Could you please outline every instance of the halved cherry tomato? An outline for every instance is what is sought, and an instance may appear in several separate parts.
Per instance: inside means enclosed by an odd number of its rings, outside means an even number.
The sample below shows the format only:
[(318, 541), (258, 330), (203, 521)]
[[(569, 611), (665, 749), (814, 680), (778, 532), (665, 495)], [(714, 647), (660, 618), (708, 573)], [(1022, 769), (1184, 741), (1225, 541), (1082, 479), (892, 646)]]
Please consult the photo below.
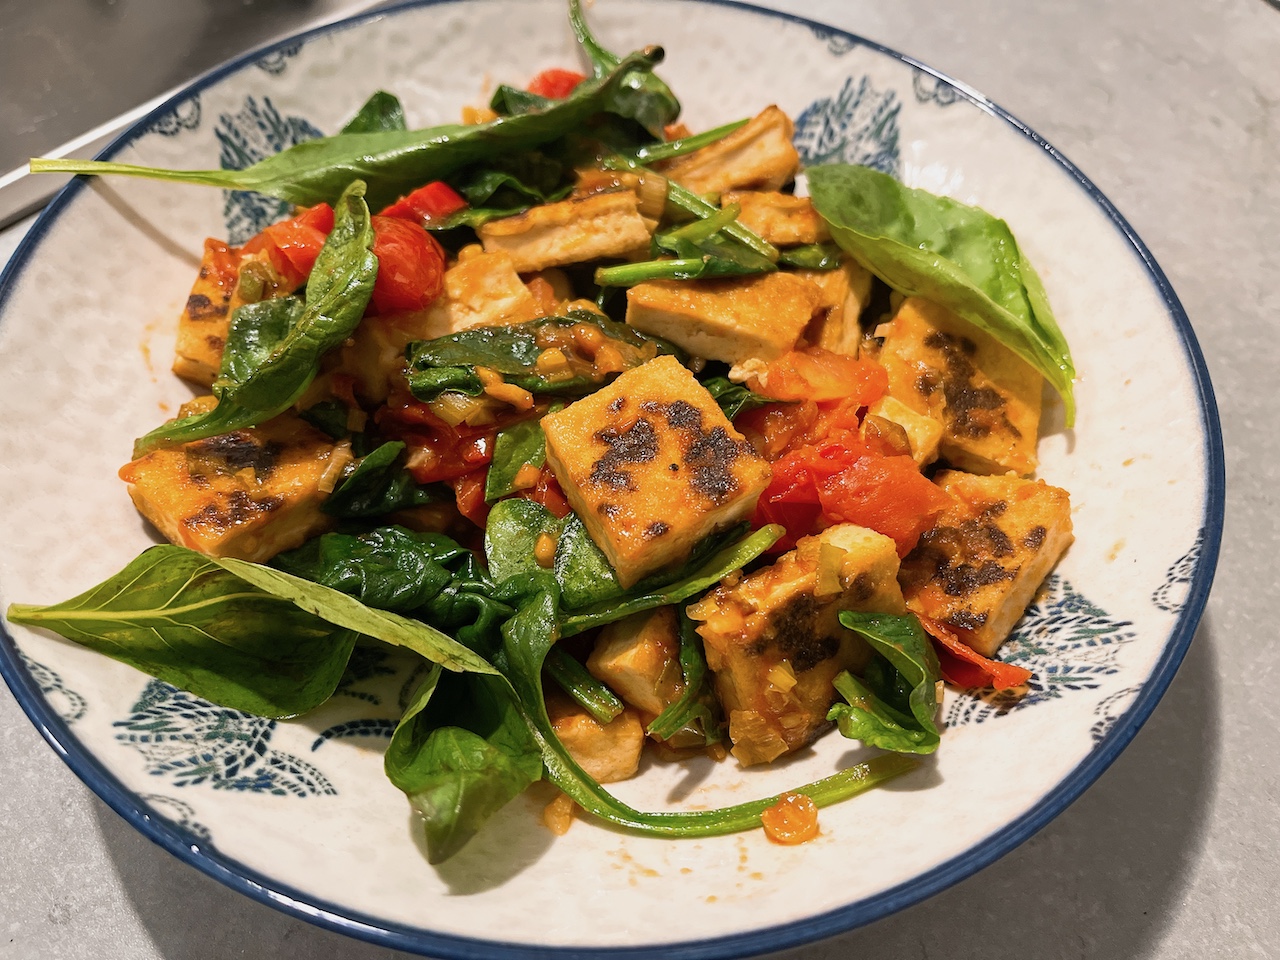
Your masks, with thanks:
[(537, 95), (551, 99), (562, 99), (568, 96), (581, 83), (586, 79), (584, 75), (574, 71), (558, 68), (550, 68), (536, 75), (527, 87), (528, 91)]
[(970, 647), (954, 632), (942, 623), (927, 616), (918, 615), (921, 624), (935, 642), (943, 679), (958, 686), (970, 689), (992, 687), (998, 691), (1018, 687), (1028, 682), (1033, 675), (1031, 671), (1019, 666), (986, 658)]
[(334, 224), (334, 211), (328, 204), (322, 203), (302, 211), (292, 218), (269, 226), (241, 247), (241, 255), (265, 254), (284, 285), (290, 289), (296, 289), (306, 282), (323, 245)]
[(473, 427), (462, 424), (452, 426), (434, 415), (426, 403), (394, 398), (377, 413), (377, 423), (382, 433), (389, 438), (405, 441), (409, 451), (407, 469), (419, 484), (452, 480), (485, 466), (491, 461), (494, 441), (500, 425), (494, 424)]
[(380, 212), (380, 216), (392, 217), (416, 222), (423, 225), (432, 221), (442, 219), (466, 207), (467, 201), (443, 181), (433, 181), (401, 198)]
[(421, 226), (402, 219), (373, 215), (372, 224), (375, 236), (373, 251), (378, 260), (378, 272), (372, 296), (372, 304), (377, 313), (383, 314), (426, 309), (443, 291), (443, 278), (446, 267), (445, 253), (437, 241)]
[(455, 491), (458, 510), (465, 517), (483, 529), (486, 523), (490, 507), (485, 498), (485, 485), (488, 468), (484, 467), (448, 481)]

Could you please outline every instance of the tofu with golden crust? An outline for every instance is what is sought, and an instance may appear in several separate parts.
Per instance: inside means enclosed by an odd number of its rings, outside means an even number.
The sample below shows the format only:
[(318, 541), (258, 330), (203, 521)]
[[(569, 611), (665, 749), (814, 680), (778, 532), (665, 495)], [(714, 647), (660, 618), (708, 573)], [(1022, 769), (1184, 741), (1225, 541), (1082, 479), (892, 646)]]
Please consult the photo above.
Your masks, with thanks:
[(1065, 490), (1044, 483), (1010, 476), (976, 476), (956, 471), (942, 471), (934, 481), (955, 500), (902, 563), (900, 580), (909, 610), (942, 622), (982, 656), (992, 657), (1024, 613), (1036, 590), (1073, 540), (1069, 495)]
[(718, 141), (668, 163), (663, 169), (664, 175), (696, 194), (717, 194), (736, 189), (775, 191), (794, 179), (800, 165), (799, 155), (792, 143), (794, 126), (790, 118), (775, 105), (766, 108), (744, 126)]
[(843, 523), (801, 540), (771, 566), (723, 583), (687, 610), (704, 641), (708, 665), (714, 673), (716, 691), (727, 714), (734, 755), (744, 765), (771, 761), (803, 746), (828, 727), (827, 712), (836, 695), (832, 680), (843, 670), (861, 671), (869, 661), (872, 651), (856, 634), (839, 624), (838, 614), (846, 610), (900, 614), (906, 611), (897, 579), (899, 564), (894, 540), (865, 528)]
[(635, 285), (627, 291), (627, 324), (641, 331), (670, 340), (696, 356), (738, 364), (754, 359), (768, 361), (790, 351), (809, 323), (821, 299), (816, 285), (794, 274), (777, 272), (739, 278), (696, 281), (653, 281)]
[(173, 372), (180, 377), (206, 387), (211, 385), (219, 372), (237, 289), (239, 256), (235, 250), (222, 241), (207, 238), (198, 275), (179, 318)]
[(558, 690), (547, 692), (546, 707), (554, 732), (574, 760), (599, 783), (610, 783), (628, 779), (636, 773), (645, 739), (643, 725), (634, 710), (626, 709), (610, 722), (602, 724), (577, 703)]
[(706, 389), (672, 356), (660, 356), (621, 375), (609, 385), (542, 419), (548, 460), (565, 495), (625, 587), (666, 566), (683, 562), (701, 539), (750, 515), (772, 474), (769, 466), (734, 428)]
[(667, 606), (632, 615), (603, 627), (586, 664), (589, 672), (650, 721), (679, 698), (685, 686), (679, 661), (680, 647), (679, 630), (675, 607)]
[(263, 562), (282, 550), (294, 548), (332, 524), (319, 507), (350, 458), (349, 445), (336, 446), (329, 437), (289, 413), (260, 426), (170, 448), (157, 449), (122, 467), (120, 473), (139, 512), (173, 543), (213, 556)]
[(891, 320), (874, 331), (884, 340), (878, 358), (889, 374), (889, 394), (917, 412), (931, 416), (944, 424), (940, 453), (952, 466), (983, 475), (1012, 471), (1025, 476), (1035, 471), (1043, 376), (1004, 345), (950, 311), (927, 300), (912, 297), (903, 301)]
[(839, 267), (831, 271), (801, 270), (793, 271), (794, 275), (813, 283), (819, 291), (818, 309), (803, 336), (810, 344), (834, 352), (856, 357), (859, 353), (862, 336), (860, 318), (870, 299), (872, 283), (872, 274), (852, 259), (844, 256)]
[(640, 214), (636, 194), (627, 190), (615, 190), (536, 206), (518, 215), (488, 222), (476, 229), (486, 252), (510, 254), (517, 272), (524, 273), (604, 258), (625, 257), (647, 249), (650, 241), (650, 226)]
[(722, 193), (719, 201), (722, 208), (734, 203), (740, 206), (739, 222), (769, 243), (781, 247), (820, 243), (832, 239), (826, 223), (814, 209), (810, 199), (778, 191), (734, 191)]

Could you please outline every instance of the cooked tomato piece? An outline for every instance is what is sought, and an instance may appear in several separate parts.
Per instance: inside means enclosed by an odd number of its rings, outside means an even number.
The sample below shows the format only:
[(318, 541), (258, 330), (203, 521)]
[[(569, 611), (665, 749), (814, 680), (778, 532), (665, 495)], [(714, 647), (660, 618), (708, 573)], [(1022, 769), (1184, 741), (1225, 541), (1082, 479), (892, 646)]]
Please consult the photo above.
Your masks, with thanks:
[(403, 219), (374, 215), (371, 220), (375, 236), (373, 251), (378, 260), (378, 272), (372, 297), (373, 308), (380, 314), (422, 310), (429, 306), (441, 294), (446, 266), (446, 256), (439, 243), (421, 226)]
[(815, 347), (792, 351), (767, 364), (765, 371), (751, 384), (757, 392), (778, 400), (809, 400), (818, 402), (851, 399), (861, 406), (867, 406), (879, 399), (887, 391), (888, 381), (886, 369), (874, 361), (852, 357)]
[(543, 466), (537, 482), (532, 488), (520, 491), (518, 495), (540, 504), (560, 520), (566, 517), (572, 509), (549, 466)]
[(926, 632), (933, 638), (943, 679), (958, 686), (971, 689), (992, 687), (998, 691), (1019, 687), (1028, 682), (1033, 675), (1031, 671), (1017, 665), (986, 658), (970, 647), (954, 632), (937, 620), (924, 616), (917, 616)]
[(443, 219), (467, 206), (467, 201), (443, 181), (433, 181), (401, 198), (381, 211), (379, 215), (412, 221), (424, 226), (432, 221)]
[(490, 507), (485, 499), (484, 491), (488, 467), (487, 466), (452, 479), (449, 484), (454, 488), (459, 513), (483, 529), (486, 523)]
[(819, 835), (818, 809), (813, 800), (805, 794), (789, 792), (780, 796), (775, 803), (762, 812), (761, 819), (765, 834), (773, 842), (786, 845), (800, 844), (814, 838)]
[(294, 217), (269, 226), (246, 243), (241, 250), (241, 256), (265, 254), (284, 286), (295, 290), (306, 282), (322, 247), (334, 224), (334, 212), (330, 205), (322, 203), (303, 210)]
[(526, 89), (531, 93), (551, 99), (562, 99), (569, 96), (576, 87), (587, 78), (582, 74), (571, 70), (557, 68), (550, 68), (536, 75)]

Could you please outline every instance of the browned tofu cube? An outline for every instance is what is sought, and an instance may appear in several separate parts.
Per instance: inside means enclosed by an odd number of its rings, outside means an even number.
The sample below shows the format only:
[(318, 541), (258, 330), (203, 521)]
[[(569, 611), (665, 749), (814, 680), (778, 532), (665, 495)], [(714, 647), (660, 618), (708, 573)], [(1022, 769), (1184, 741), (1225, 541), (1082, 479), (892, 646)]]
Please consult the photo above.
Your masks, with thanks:
[(860, 671), (869, 661), (872, 652), (862, 639), (839, 623), (838, 614), (846, 610), (900, 614), (906, 611), (897, 579), (899, 563), (894, 540), (864, 528), (844, 523), (802, 540), (772, 565), (736, 580), (728, 579), (686, 612), (699, 626), (719, 698), (728, 716), (733, 755), (744, 765), (771, 761), (803, 746), (828, 727), (827, 712), (836, 696), (832, 681), (842, 670)]
[(675, 357), (661, 356), (622, 374), (609, 385), (542, 420), (549, 462), (568, 500), (626, 587), (664, 567), (683, 562), (701, 539), (749, 515), (772, 474), (769, 466), (734, 428), (710, 394)]
[(336, 446), (330, 438), (291, 414), (285, 414), (262, 425), (175, 447), (154, 450), (119, 470), (138, 511), (173, 543), (210, 555), (263, 562), (281, 551), (295, 547), (330, 526), (330, 520), (319, 508), (350, 459), (349, 445)]
[(1073, 540), (1069, 498), (1067, 491), (1036, 481), (1009, 476), (976, 476), (956, 471), (941, 471), (934, 480), (956, 499), (902, 563), (901, 582), (908, 607), (915, 613), (940, 621), (980, 654), (992, 657), (1017, 623), (1040, 585)]
[(600, 784), (627, 780), (636, 773), (645, 738), (643, 726), (635, 711), (626, 709), (610, 722), (602, 724), (566, 695), (557, 690), (547, 692), (546, 705), (553, 730), (573, 759)]
[(679, 698), (684, 688), (683, 674), (679, 661), (680, 645), (675, 608), (668, 606), (632, 615), (603, 628), (586, 663), (589, 672), (650, 721)]
[(626, 322), (641, 331), (670, 340), (696, 356), (737, 364), (752, 360), (773, 360), (792, 349), (818, 307), (820, 296), (817, 286), (794, 274), (778, 272), (728, 280), (684, 281), (655, 281), (638, 284), (628, 290)]
[(838, 353), (857, 357), (862, 337), (860, 318), (870, 299), (872, 274), (851, 258), (845, 257), (837, 269), (828, 271), (796, 270), (794, 274), (814, 284), (820, 292), (818, 308), (803, 337), (811, 344)]
[(721, 208), (734, 204), (741, 206), (738, 221), (770, 244), (782, 247), (820, 243), (831, 239), (826, 223), (814, 209), (809, 197), (799, 197), (778, 191), (728, 191), (720, 196)]
[(1015, 472), (1023, 476), (1034, 472), (1044, 377), (1008, 348), (945, 308), (920, 298), (909, 298), (902, 303), (892, 320), (875, 331), (885, 339), (878, 358), (889, 374), (889, 394), (919, 413), (926, 414), (944, 423), (941, 456), (954, 466), (977, 474)]
[(430, 339), (453, 334), (476, 327), (518, 323), (533, 319), (540, 315), (538, 304), (526, 285), (521, 280), (515, 262), (509, 254), (501, 251), (489, 253), (474, 245), (460, 251), (458, 262), (445, 272), (443, 293), (429, 308), (414, 333), (413, 339)]
[(505, 252), (510, 255), (518, 272), (523, 273), (604, 258), (625, 257), (647, 248), (650, 241), (650, 227), (639, 213), (637, 195), (629, 191), (617, 190), (541, 205), (512, 217), (491, 221), (478, 228), (477, 232), (487, 253)]
[(664, 168), (665, 175), (696, 194), (719, 194), (729, 190), (741, 189), (777, 191), (794, 178), (800, 166), (799, 155), (792, 143), (794, 127), (790, 118), (776, 106), (770, 106), (741, 128), (716, 142), (670, 162)]
[(238, 282), (239, 257), (236, 251), (221, 241), (207, 238), (198, 275), (179, 319), (173, 372), (184, 379), (206, 387), (212, 384), (219, 372)]
[(860, 432), (865, 436), (870, 431), (883, 429), (883, 424), (887, 423), (900, 429), (908, 447), (907, 453), (922, 467), (937, 459), (940, 442), (943, 435), (943, 427), (941, 423), (929, 416), (917, 413), (900, 401), (890, 396), (884, 396), (869, 407)]

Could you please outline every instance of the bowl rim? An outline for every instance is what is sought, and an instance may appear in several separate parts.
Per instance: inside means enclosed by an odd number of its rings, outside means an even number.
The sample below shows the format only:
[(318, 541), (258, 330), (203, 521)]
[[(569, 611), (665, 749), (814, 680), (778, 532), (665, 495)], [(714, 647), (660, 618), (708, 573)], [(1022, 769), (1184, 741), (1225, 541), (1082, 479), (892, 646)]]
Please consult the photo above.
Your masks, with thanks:
[[(736, 0), (696, 0), (701, 3), (788, 21), (894, 59), (952, 87), (968, 102), (1015, 129), (1056, 162), (1105, 214), (1137, 257), (1159, 295), (1183, 347), (1196, 392), (1204, 435), (1205, 494), (1200, 548), (1186, 598), (1166, 644), (1132, 703), (1093, 749), (1035, 805), (998, 831), (929, 871), (868, 897), (813, 916), (739, 934), (634, 947), (592, 947), (530, 944), (450, 934), (379, 919), (309, 895), (245, 865), (165, 818), (107, 769), (51, 707), (20, 658), (7, 624), (0, 619), (0, 674), (39, 733), (68, 766), (104, 802), (143, 835), (185, 863), (249, 898), (321, 927), (387, 948), (457, 960), (566, 960), (600, 956), (632, 960), (714, 960), (759, 954), (799, 946), (862, 926), (924, 900), (973, 875), (1027, 840), (1075, 801), (1118, 757), (1153, 711), (1184, 658), (1200, 622), (1211, 587), (1220, 550), (1225, 514), (1225, 463), (1220, 420), (1207, 365), (1187, 315), (1162, 268), (1126, 219), (1086, 175), (1034, 129), (971, 87), (907, 55), (856, 34), (805, 17)], [(274, 52), (413, 9), (455, 3), (473, 4), (497, 0), (404, 0), (393, 5), (323, 24), (254, 48), (203, 73), (120, 134), (96, 156), (106, 160), (146, 133), (154, 122), (194, 95)], [(72, 178), (30, 227), (0, 275), (0, 323), (15, 285), (51, 226), (85, 187), (85, 177)]]

